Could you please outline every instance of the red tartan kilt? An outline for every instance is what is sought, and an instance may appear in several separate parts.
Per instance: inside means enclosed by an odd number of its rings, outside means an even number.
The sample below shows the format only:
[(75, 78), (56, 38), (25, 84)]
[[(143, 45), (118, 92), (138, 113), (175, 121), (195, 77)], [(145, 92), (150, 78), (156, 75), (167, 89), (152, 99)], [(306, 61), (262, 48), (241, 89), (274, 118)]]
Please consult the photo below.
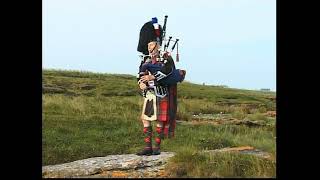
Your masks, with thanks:
[(167, 97), (160, 98), (156, 97), (158, 98), (157, 101), (157, 119), (158, 121), (167, 122), (169, 120), (168, 111), (169, 102), (168, 101), (168, 97), (166, 96)]

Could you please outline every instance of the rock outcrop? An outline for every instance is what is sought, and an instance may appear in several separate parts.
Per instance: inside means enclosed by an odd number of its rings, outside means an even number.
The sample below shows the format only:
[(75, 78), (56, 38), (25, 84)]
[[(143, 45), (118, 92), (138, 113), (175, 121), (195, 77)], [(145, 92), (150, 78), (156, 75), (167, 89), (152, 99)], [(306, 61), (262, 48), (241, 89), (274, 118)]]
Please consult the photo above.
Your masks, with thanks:
[(266, 123), (264, 121), (250, 120), (246, 119), (240, 120), (233, 118), (229, 118), (227, 119), (223, 119), (205, 120), (198, 120), (198, 119), (190, 121), (185, 121), (177, 120), (177, 123), (188, 125), (197, 125), (202, 124), (219, 125), (245, 125), (250, 127), (265, 126), (266, 126)]
[(229, 147), (220, 149), (210, 150), (203, 151), (203, 153), (212, 153), (227, 152), (239, 153), (244, 154), (248, 154), (256, 156), (267, 159), (272, 159), (272, 155), (270, 153), (259, 150), (254, 148), (255, 147), (247, 146), (243, 146), (239, 147)]
[(79, 178), (84, 177), (88, 178), (106, 177), (104, 178), (113, 177), (131, 177), (135, 178), (142, 177), (166, 177), (164, 170), (164, 168), (169, 159), (175, 155), (171, 152), (161, 152), (161, 155), (145, 156), (138, 156), (133, 154), (115, 155), (111, 155), (104, 157), (97, 157), (56, 165), (50, 165), (42, 167), (42, 178), (72, 178), (74, 177)]

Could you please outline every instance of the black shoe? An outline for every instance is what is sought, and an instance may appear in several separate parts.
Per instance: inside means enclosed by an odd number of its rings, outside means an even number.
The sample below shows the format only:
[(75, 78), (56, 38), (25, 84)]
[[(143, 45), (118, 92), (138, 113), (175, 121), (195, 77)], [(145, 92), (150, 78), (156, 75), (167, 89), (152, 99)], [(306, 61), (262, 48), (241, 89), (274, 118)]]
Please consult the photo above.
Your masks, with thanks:
[(153, 150), (151, 149), (145, 149), (140, 152), (139, 152), (135, 154), (139, 156), (145, 155), (149, 156), (153, 154)]
[(153, 154), (152, 152), (153, 155), (157, 155), (161, 154), (160, 149), (153, 150)]

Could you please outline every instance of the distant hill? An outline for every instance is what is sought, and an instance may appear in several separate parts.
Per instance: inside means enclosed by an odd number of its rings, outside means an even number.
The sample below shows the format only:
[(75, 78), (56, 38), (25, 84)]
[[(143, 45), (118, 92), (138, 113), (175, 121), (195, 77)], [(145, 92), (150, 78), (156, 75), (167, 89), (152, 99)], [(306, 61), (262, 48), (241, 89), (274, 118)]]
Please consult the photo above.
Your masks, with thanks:
[[(123, 74), (108, 74), (74, 71), (43, 70), (43, 94), (65, 94), (71, 96), (81, 96), (79, 95), (88, 96), (140, 96), (135, 76)], [(187, 82), (178, 83), (178, 98), (191, 99), (203, 99), (222, 104), (243, 104), (264, 105), (270, 110), (275, 108), (276, 92), (270, 92), (236, 89), (210, 85), (200, 85)]]

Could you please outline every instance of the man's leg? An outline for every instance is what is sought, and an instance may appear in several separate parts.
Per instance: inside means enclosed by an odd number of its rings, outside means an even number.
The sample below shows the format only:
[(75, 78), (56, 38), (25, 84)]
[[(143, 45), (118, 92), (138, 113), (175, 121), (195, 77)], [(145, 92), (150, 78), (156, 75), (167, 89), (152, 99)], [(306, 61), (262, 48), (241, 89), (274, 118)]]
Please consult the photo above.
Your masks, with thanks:
[(140, 152), (139, 152), (135, 155), (151, 155), (153, 151), (152, 150), (152, 127), (150, 121), (144, 120), (142, 120), (143, 124), (143, 128), (144, 138), (145, 145), (144, 149)]
[(161, 139), (163, 139), (163, 122), (159, 121), (157, 121), (156, 130), (155, 143), (155, 147), (153, 149), (153, 155), (159, 155), (160, 153), (160, 149)]

